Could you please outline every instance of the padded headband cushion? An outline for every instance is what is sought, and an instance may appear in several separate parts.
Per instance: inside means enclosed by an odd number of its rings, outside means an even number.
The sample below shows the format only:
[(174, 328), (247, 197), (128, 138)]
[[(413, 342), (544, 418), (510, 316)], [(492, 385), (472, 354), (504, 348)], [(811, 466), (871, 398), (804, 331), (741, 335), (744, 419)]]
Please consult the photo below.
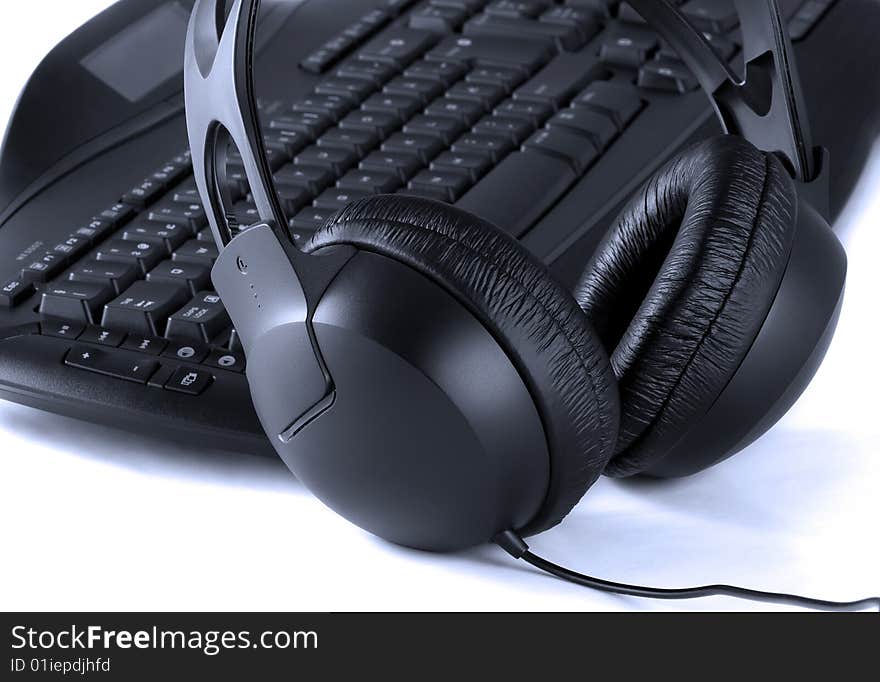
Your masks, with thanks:
[(766, 318), (787, 265), (795, 232), (796, 196), (794, 184), (776, 156), (762, 153), (742, 138), (727, 135), (698, 144), (664, 167), (629, 204), (592, 258), (575, 296), (612, 353), (612, 365), (619, 382), (622, 415), (616, 454), (605, 473), (622, 476), (638, 473), (667, 453), (694, 422), (702, 417), (735, 373)]
[(532, 534), (553, 526), (565, 516), (600, 475), (614, 451), (619, 415), (617, 390), (607, 354), (574, 298), (552, 279), (545, 267), (502, 231), (472, 215), (439, 202), (405, 196), (381, 196), (364, 199), (345, 208), (315, 234), (305, 250), (310, 251), (338, 244), (347, 244), (393, 258), (431, 278), (458, 299), (487, 327), (520, 371), (538, 407), (551, 453), (549, 490), (541, 510), (522, 532)]

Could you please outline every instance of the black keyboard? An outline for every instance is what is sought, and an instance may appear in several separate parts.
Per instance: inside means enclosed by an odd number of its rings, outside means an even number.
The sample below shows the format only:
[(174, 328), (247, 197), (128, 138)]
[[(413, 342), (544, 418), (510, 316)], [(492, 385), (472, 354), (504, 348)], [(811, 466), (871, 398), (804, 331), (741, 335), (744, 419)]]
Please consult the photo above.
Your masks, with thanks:
[[(494, 222), (551, 265), (563, 281), (570, 284), (624, 198), (667, 157), (687, 142), (717, 130), (709, 108), (689, 70), (625, 2), (610, 0), (386, 0), (381, 2), (316, 0), (302, 5), (270, 6), (260, 59), (261, 112), (266, 148), (294, 241), (301, 243), (349, 201), (376, 193), (410, 194), (458, 205)], [(0, 167), (3, 211), (0, 234), (0, 390), (6, 398), (91, 420), (198, 441), (214, 447), (268, 451), (248, 398), (243, 355), (220, 298), (211, 290), (210, 270), (218, 254), (194, 182), (184, 134), (179, 76), (172, 76), (140, 100), (95, 67), (95, 41), (117, 24), (135, 31), (140, 16), (180, 38), (188, 4), (127, 0), (98, 18), (91, 34), (72, 36), (91, 78), (62, 97), (119, 97), (117, 121), (84, 119), (78, 140), (35, 173), (26, 135), (37, 137), (26, 108), (48, 97), (32, 82), (12, 123)], [(823, 65), (834, 61), (835, 36), (859, 23), (859, 0), (798, 0), (783, 2), (795, 44), (812, 47), (802, 69), (810, 105), (828, 94), (813, 92), (811, 56), (824, 49)], [(697, 24), (720, 55), (735, 66), (741, 43), (732, 0), (681, 0), (681, 10)], [(240, 157), (231, 150), (228, 173), (240, 230), (258, 220)], [(821, 114), (815, 131), (839, 159), (856, 134), (877, 133), (856, 120), (845, 134), (826, 135)], [(834, 194), (839, 205), (849, 188), (839, 179)], [(876, 90), (865, 103), (877, 117)], [(52, 150), (40, 147), (32, 156), (52, 158)], [(857, 163), (841, 175), (855, 178)]]

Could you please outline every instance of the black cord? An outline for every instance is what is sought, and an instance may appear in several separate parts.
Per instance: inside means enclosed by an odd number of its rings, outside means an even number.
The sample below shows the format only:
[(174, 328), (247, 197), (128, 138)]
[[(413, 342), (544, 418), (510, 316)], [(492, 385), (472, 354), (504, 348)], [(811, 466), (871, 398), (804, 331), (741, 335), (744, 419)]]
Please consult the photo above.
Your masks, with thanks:
[(516, 559), (521, 559), (541, 570), (567, 581), (583, 586), (602, 591), (645, 598), (662, 599), (687, 599), (714, 596), (726, 596), (748, 600), (791, 605), (825, 611), (861, 611), (872, 607), (880, 611), (880, 597), (872, 597), (849, 602), (838, 602), (818, 599), (783, 593), (768, 592), (727, 585), (710, 585), (694, 587), (665, 589), (639, 586), (614, 582), (588, 576), (565, 568), (548, 561), (530, 552), (527, 544), (514, 531), (505, 531), (492, 539), (495, 543)]

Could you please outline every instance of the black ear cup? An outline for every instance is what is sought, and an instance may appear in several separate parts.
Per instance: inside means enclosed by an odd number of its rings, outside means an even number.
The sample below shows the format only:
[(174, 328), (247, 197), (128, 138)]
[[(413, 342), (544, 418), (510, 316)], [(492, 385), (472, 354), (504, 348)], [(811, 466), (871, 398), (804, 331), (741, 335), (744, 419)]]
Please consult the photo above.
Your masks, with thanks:
[(638, 473), (664, 456), (713, 403), (742, 362), (765, 319), (779, 287), (791, 252), (796, 221), (796, 187), (776, 156), (763, 153), (741, 138), (726, 136), (699, 143), (663, 168), (628, 205), (587, 266), (575, 296), (610, 351), (621, 394), (621, 421), (616, 454), (605, 473), (622, 476)]
[(574, 298), (553, 279), (543, 265), (506, 234), (474, 216), (441, 203), (411, 197), (381, 196), (361, 200), (344, 209), (313, 237), (305, 249), (311, 252), (334, 245), (346, 244), (393, 259), (407, 265), (444, 288), (481, 321), (513, 361), (533, 397), (543, 423), (551, 456), (549, 489), (543, 507), (522, 532), (537, 533), (560, 522), (604, 469), (615, 448), (619, 416), (617, 390), (606, 351)]

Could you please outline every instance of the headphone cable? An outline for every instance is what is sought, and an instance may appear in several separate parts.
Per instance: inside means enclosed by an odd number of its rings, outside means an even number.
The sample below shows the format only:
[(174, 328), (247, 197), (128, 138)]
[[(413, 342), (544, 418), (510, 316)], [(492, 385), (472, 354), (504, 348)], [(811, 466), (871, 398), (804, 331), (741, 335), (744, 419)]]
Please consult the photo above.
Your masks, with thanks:
[(880, 612), (880, 597), (873, 597), (847, 602), (837, 602), (783, 593), (769, 592), (721, 584), (682, 588), (656, 588), (613, 582), (581, 574), (553, 563), (532, 553), (523, 539), (513, 531), (508, 530), (497, 535), (492, 541), (517, 560), (521, 559), (542, 571), (569, 582), (597, 590), (616, 594), (657, 599), (688, 599), (712, 596), (727, 596), (735, 598), (755, 601), (790, 605), (824, 611), (861, 611), (872, 607)]

